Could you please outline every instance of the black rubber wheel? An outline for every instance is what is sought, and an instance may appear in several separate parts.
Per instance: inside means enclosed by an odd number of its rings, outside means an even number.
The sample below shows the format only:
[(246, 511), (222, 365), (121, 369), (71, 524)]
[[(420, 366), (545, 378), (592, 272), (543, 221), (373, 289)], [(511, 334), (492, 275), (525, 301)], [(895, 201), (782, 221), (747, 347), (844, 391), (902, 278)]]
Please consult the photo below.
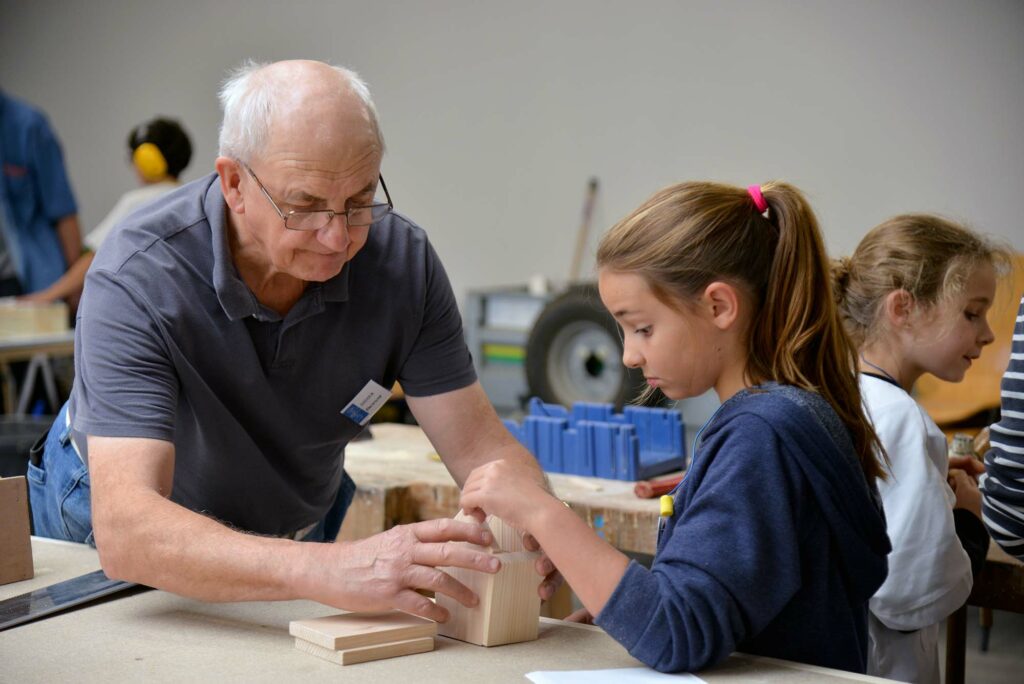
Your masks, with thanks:
[(525, 361), (527, 384), (530, 394), (548, 402), (570, 407), (576, 401), (611, 403), (618, 409), (639, 395), (643, 388), (642, 372), (625, 368), (622, 364), (622, 343), (614, 320), (601, 304), (596, 285), (576, 285), (565, 293), (550, 301), (538, 317), (528, 338)]

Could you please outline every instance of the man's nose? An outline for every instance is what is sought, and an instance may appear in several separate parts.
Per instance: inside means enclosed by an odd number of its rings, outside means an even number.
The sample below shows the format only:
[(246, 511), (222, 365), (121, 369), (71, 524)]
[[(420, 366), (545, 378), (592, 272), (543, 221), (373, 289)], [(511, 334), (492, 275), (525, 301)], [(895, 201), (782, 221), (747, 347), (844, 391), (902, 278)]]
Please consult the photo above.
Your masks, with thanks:
[(343, 214), (336, 214), (327, 225), (317, 231), (317, 240), (334, 251), (342, 251), (348, 247), (350, 241), (347, 223), (347, 217)]

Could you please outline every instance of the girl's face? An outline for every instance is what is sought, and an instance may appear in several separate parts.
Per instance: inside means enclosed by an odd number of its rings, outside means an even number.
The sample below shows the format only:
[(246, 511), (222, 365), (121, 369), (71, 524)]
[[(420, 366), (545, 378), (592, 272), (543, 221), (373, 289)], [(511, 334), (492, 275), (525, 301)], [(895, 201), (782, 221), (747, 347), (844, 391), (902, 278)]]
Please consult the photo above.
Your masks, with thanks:
[(953, 382), (961, 381), (974, 360), (980, 356), (983, 348), (993, 342), (994, 336), (987, 320), (987, 314), (994, 300), (996, 285), (995, 270), (991, 264), (982, 264), (968, 278), (964, 292), (954, 300), (937, 305), (922, 313), (917, 321), (912, 324), (913, 331), (905, 343), (906, 359), (918, 370), (931, 374), (944, 381)]
[(716, 351), (716, 337), (721, 333), (712, 321), (712, 315), (699, 306), (683, 309), (670, 307), (657, 297), (643, 278), (634, 274), (603, 270), (599, 273), (599, 290), (602, 301), (621, 327), (623, 336), (623, 362), (626, 367), (641, 369), (649, 385), (659, 388), (669, 399), (681, 399), (700, 395), (715, 386), (722, 373), (723, 356)]

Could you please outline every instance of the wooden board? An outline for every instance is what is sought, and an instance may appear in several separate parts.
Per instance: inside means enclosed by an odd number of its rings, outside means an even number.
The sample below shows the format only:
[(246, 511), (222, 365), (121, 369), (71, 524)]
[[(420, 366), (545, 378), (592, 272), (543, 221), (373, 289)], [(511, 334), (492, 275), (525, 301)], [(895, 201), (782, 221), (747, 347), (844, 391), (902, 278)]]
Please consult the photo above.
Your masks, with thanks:
[(292, 621), (289, 625), (289, 633), (293, 636), (329, 650), (344, 650), (380, 644), (434, 636), (437, 632), (437, 624), (430, 620), (398, 611), (379, 612), (354, 612), (309, 619)]
[(341, 665), (348, 665), (425, 652), (432, 651), (435, 643), (433, 637), (423, 637), (342, 650), (335, 650), (324, 648), (300, 638), (295, 638), (295, 647), (301, 651)]
[(438, 625), (438, 634), (484, 646), (493, 646), (537, 639), (540, 608), (540, 600), (537, 590), (543, 578), (536, 573), (535, 566), (539, 552), (494, 553), (501, 561), (501, 569), (494, 574), (453, 567), (441, 568), (446, 572), (472, 590), (480, 599), (475, 607), (469, 608), (443, 594), (437, 594), (437, 603), (449, 611), (451, 619)]
[(0, 478), (0, 585), (30, 579), (34, 576), (33, 560), (31, 547), (27, 485), (25, 477)]

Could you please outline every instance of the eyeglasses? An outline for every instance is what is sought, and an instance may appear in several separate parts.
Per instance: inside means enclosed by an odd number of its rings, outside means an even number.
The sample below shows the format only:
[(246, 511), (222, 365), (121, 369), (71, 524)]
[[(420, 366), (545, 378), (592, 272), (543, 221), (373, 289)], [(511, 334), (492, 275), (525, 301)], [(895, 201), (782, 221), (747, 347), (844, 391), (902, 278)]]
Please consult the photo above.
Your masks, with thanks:
[(378, 180), (386, 196), (386, 203), (376, 202), (369, 205), (351, 207), (343, 211), (327, 210), (293, 210), (286, 213), (281, 210), (257, 176), (247, 164), (241, 163), (252, 177), (275, 210), (282, 219), (287, 229), (301, 231), (315, 231), (324, 228), (338, 215), (345, 216), (347, 227), (363, 227), (368, 226), (380, 220), (393, 210), (393, 204), (381, 174)]

